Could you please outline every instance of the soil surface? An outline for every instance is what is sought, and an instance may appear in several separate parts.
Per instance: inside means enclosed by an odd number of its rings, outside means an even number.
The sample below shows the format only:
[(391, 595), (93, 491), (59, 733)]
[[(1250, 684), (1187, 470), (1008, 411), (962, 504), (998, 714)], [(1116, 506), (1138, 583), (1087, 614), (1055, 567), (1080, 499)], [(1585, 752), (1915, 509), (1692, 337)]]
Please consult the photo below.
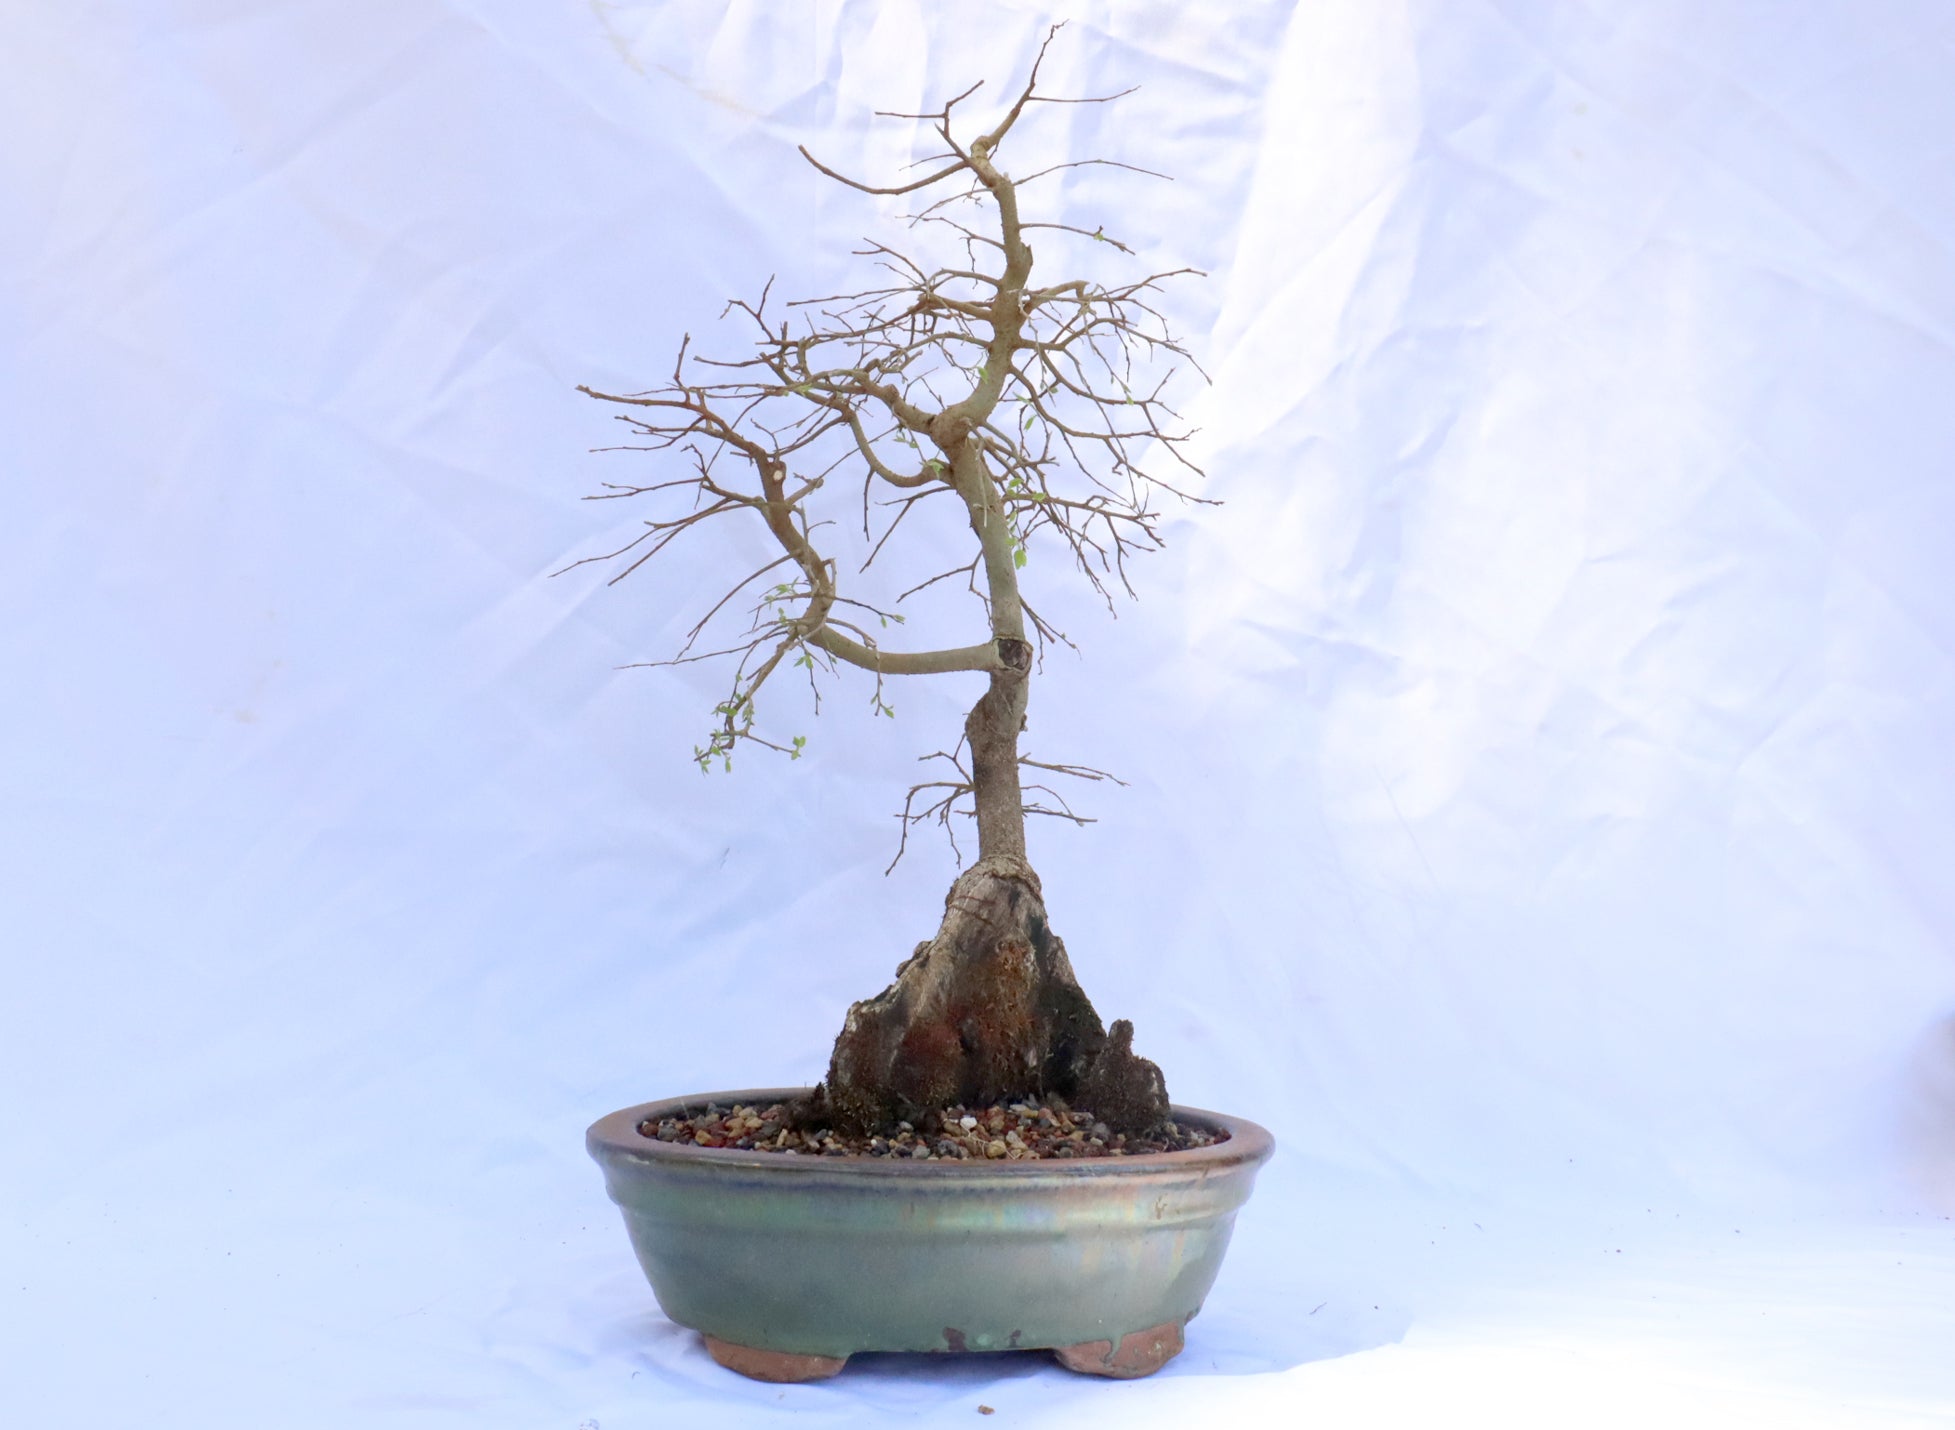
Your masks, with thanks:
[(777, 1152), (789, 1155), (858, 1156), (951, 1160), (1006, 1160), (1090, 1158), (1188, 1150), (1228, 1140), (1226, 1132), (1211, 1132), (1168, 1120), (1137, 1136), (1113, 1131), (1091, 1111), (1073, 1108), (1054, 1097), (978, 1108), (955, 1107), (923, 1114), (916, 1124), (900, 1121), (890, 1135), (850, 1135), (828, 1128), (798, 1129), (794, 1124), (794, 1107), (784, 1103), (763, 1107), (710, 1105), (693, 1115), (640, 1123), (640, 1134), (656, 1140), (694, 1146)]

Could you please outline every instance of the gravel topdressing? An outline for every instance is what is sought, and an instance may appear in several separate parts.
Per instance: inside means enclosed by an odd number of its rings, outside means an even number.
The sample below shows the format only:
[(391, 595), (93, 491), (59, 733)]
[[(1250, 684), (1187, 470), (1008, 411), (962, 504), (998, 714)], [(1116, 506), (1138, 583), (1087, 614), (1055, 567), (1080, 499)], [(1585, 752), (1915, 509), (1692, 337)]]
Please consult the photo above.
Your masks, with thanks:
[(858, 1156), (953, 1160), (1012, 1160), (1125, 1156), (1193, 1149), (1227, 1140), (1227, 1133), (1211, 1132), (1170, 1121), (1143, 1138), (1114, 1132), (1085, 1109), (1072, 1109), (1056, 1098), (1040, 1102), (1022, 1102), (975, 1109), (960, 1106), (924, 1115), (916, 1126), (903, 1121), (891, 1136), (846, 1136), (828, 1129), (798, 1130), (791, 1126), (789, 1105), (708, 1107), (689, 1116), (643, 1121), (638, 1129), (645, 1137), (683, 1145), (777, 1152), (787, 1155)]

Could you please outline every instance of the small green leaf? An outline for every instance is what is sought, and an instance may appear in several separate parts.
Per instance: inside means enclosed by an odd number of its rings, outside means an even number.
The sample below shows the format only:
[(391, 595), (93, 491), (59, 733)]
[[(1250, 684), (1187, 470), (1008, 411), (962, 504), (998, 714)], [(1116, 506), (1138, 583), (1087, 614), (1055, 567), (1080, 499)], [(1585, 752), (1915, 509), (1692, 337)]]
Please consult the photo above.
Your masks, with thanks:
[(1013, 563), (1015, 568), (1022, 569), (1028, 564), (1028, 556), (1025, 546), (1021, 542), (1014, 545), (1013, 554)]

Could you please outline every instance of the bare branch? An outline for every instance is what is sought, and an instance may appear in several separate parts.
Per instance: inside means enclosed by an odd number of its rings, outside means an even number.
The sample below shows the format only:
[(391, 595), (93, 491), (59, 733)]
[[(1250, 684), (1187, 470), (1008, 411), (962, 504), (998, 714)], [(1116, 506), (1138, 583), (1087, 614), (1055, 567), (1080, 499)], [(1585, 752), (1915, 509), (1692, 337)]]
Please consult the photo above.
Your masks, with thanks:
[(927, 113), (909, 113), (893, 111), (873, 111), (878, 116), (913, 120), (930, 119), (941, 120), (947, 118), (950, 110), (957, 104), (968, 98), (983, 86), (984, 81), (980, 80), (947, 102), (943, 109)]
[[(1018, 775), (1112, 779), (1090, 768), (1019, 760), (1024, 682), (1049, 643), (1073, 643), (1033, 609), (1020, 590), (1021, 570), (1058, 553), (1111, 605), (1114, 587), (1130, 592), (1129, 560), (1159, 547), (1162, 498), (1195, 501), (1182, 474), (1200, 475), (1169, 393), (1178, 368), (1196, 367), (1154, 304), (1159, 287), (1191, 269), (1124, 277), (1096, 268), (1036, 287), (1029, 234), (1053, 229), (1104, 244), (1105, 265), (1118, 269), (1130, 247), (1066, 214), (1021, 215), (1024, 185), (1070, 169), (1096, 166), (1156, 178), (1168, 177), (1123, 160), (1082, 156), (1013, 179), (999, 164), (999, 149), (1032, 104), (1106, 104), (1132, 91), (1070, 99), (1039, 93), (1041, 64), (1061, 26), (1050, 27), (1024, 83), (990, 131), (971, 135), (958, 107), (979, 91), (975, 84), (930, 112), (892, 116), (927, 123), (941, 142), (909, 168), (923, 176), (886, 187), (852, 178), (799, 150), (819, 172), (855, 191), (884, 197), (919, 193), (903, 245), (869, 238), (857, 251), (869, 274), (845, 292), (777, 303), (770, 280), (754, 301), (733, 299), (722, 311), (743, 345), (701, 355), (683, 338), (666, 383), (641, 392), (580, 391), (619, 408), (632, 439), (609, 450), (652, 453), (681, 471), (646, 482), (606, 482), (594, 500), (642, 499), (653, 509), (641, 532), (594, 560), (619, 564), (612, 582), (638, 571), (681, 534), (732, 514), (765, 530), (775, 550), (704, 608), (669, 663), (726, 658), (734, 676), (698, 760), (724, 763), (743, 740), (798, 756), (804, 742), (768, 736), (756, 723), (756, 698), (784, 665), (805, 671), (814, 697), (847, 666), (870, 675), (879, 712), (886, 678), (968, 671), (988, 676), (989, 724), (948, 753), (951, 772), (911, 788), (901, 827), (977, 815), (981, 852), (1001, 827), (1037, 813), (1088, 823), (1048, 787)], [(961, 578), (983, 618), (967, 643), (890, 651), (872, 629), (903, 620), (894, 608)], [(955, 494), (970, 532), (969, 560), (923, 562), (912, 511), (927, 498)], [(860, 545), (838, 524), (837, 490), (860, 507)]]
[(954, 649), (914, 652), (889, 652), (843, 636), (829, 625), (804, 634), (808, 642), (853, 665), (881, 675), (916, 675), (939, 674), (957, 671), (989, 671), (1004, 668), (995, 641)]
[[(1132, 164), (1101, 158), (1090, 158), (1057, 164), (1018, 178), (1014, 182), (1020, 187), (1050, 174), (1074, 168), (1101, 166), (1115, 168), (1173, 182), (1172, 176)], [(1105, 102), (1100, 100), (1070, 101), (1053, 100), (1048, 102)], [(1120, 94), (1132, 93), (1131, 89)], [(1117, 98), (1122, 96), (1117, 95), (1106, 98)]]
[(1061, 21), (1050, 26), (1034, 60), (1026, 85), (1002, 121), (981, 140), (986, 150), (995, 150), (1020, 116), (1026, 104), (1033, 99), (1039, 71), (1051, 42), (1064, 27), (1066, 22)]
[(1106, 235), (1101, 228), (1090, 232), (1078, 226), (1052, 222), (1022, 224), (1023, 229), (1031, 230), (1035, 229), (1058, 230), (1075, 233), (1107, 244), (1124, 254), (1132, 255), (1133, 250), (1123, 243)]

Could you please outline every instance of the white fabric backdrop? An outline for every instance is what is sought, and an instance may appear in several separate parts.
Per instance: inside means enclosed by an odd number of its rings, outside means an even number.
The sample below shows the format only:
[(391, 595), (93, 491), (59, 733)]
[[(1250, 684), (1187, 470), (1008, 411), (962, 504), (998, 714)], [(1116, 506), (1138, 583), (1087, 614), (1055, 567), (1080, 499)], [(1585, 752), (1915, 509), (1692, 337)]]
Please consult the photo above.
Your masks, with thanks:
[[(1950, 392), (1955, 392), (1955, 12), (1926, 0), (1584, 6), (1571, 0), (1109, 6), (173, 0), (0, 12), (0, 397), (11, 511), (0, 533), (0, 896), (6, 948), (2, 1402), (33, 1426), (639, 1426), (902, 1421), (1175, 1424), (1936, 1424), (1955, 1416), (1955, 755)], [(1042, 112), (1025, 152), (1095, 149), (1178, 177), (1054, 189), (1062, 213), (1212, 273), (1170, 301), (1215, 381), (1194, 405), (1220, 507), (1173, 515), (1170, 544), (1111, 622), (1037, 550), (1027, 576), (1086, 652), (1048, 659), (1032, 717), (1046, 751), (1114, 768), (1131, 787), (1090, 797), (1098, 827), (1033, 831), (1056, 923), (1108, 1016), (1131, 1016), (1178, 1098), (1263, 1119), (1281, 1143), (1186, 1354), (1148, 1383), (1080, 1382), (1036, 1357), (859, 1361), (833, 1383), (780, 1390), (734, 1380), (656, 1312), (580, 1140), (596, 1114), (657, 1095), (813, 1079), (841, 1014), (932, 928), (952, 861), (931, 843), (883, 879), (909, 759), (945, 740), (969, 688), (899, 685), (893, 726), (839, 691), (797, 765), (749, 756), (729, 779), (689, 767), (718, 675), (617, 668), (666, 654), (740, 541), (703, 538), (622, 587), (551, 572), (629, 529), (637, 514), (576, 499), (624, 470), (579, 383), (645, 386), (733, 294), (827, 292), (852, 241), (904, 211), (823, 186), (796, 143), (865, 171), (911, 158), (910, 135), (866, 118), (1021, 74), (1046, 22), (1066, 14), (1051, 75), (1076, 91), (1145, 86), (1115, 111)]]

